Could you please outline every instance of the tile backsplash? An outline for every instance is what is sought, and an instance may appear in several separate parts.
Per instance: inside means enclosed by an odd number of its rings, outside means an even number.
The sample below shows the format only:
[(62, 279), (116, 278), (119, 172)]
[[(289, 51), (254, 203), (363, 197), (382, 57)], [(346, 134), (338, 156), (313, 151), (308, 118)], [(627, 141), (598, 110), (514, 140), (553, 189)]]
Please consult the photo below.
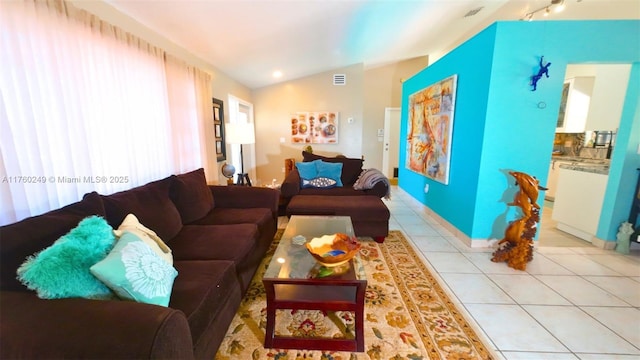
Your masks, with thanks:
[(556, 154), (568, 156), (575, 156), (594, 159), (606, 159), (608, 149), (603, 147), (594, 148), (590, 147), (584, 147), (585, 137), (585, 133), (556, 133), (555, 135), (553, 151)]
[(583, 148), (578, 156), (581, 157), (595, 159), (606, 159), (608, 150), (607, 148), (599, 147), (597, 148)]

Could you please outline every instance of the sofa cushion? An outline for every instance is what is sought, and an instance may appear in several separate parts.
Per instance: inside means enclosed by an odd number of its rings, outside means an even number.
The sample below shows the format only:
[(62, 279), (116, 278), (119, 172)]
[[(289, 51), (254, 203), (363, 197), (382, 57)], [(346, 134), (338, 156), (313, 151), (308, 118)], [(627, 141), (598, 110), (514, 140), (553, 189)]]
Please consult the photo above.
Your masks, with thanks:
[(161, 257), (146, 243), (139, 236), (126, 231), (119, 239), (111, 252), (103, 259), (90, 268), (91, 273), (117, 294), (120, 299), (164, 306), (168, 306), (174, 280), (178, 273), (174, 268)]
[(115, 240), (112, 227), (101, 217), (92, 216), (82, 220), (76, 227), (56, 241), (53, 245), (28, 258), (17, 270), (18, 278), (30, 289), (36, 291), (39, 297), (45, 299), (54, 299), (75, 297), (90, 298), (112, 298), (113, 294), (106, 286), (91, 274), (90, 267), (104, 258), (114, 246)]
[(233, 260), (237, 265), (242, 263), (249, 254), (254, 251), (258, 237), (258, 229), (256, 224), (232, 224), (230, 225), (188, 225), (184, 226), (178, 235), (170, 241), (169, 245), (172, 249), (175, 260)]
[(220, 338), (224, 336), (230, 321), (223, 321), (224, 316), (232, 318), (241, 300), (241, 293), (235, 267), (233, 261), (217, 260), (198, 260), (194, 261), (175, 261), (175, 266), (180, 275), (175, 280), (169, 306), (174, 309), (182, 311), (187, 317), (193, 341), (194, 348), (200, 348), (203, 343), (211, 341), (205, 331), (212, 332), (209, 328), (213, 326), (213, 332)]
[(140, 222), (157, 233), (160, 238), (166, 241), (174, 237), (180, 230), (182, 226), (182, 221), (179, 213), (176, 207), (170, 198), (169, 193), (170, 187), (175, 177), (175, 174), (164, 179), (151, 182), (145, 185), (106, 196), (103, 196), (103, 201), (109, 224), (115, 228), (119, 226), (128, 214), (132, 213), (136, 215)]
[(176, 176), (171, 187), (171, 198), (179, 212), (182, 219), (183, 224), (187, 224), (203, 217), (214, 207), (214, 198), (206, 182), (204, 170), (201, 168), (190, 172)]
[(315, 195), (307, 196), (294, 196), (287, 209), (287, 215), (327, 215), (350, 216), (352, 222), (361, 221), (387, 221), (390, 217), (390, 213), (387, 207), (379, 197), (372, 195), (364, 195), (348, 197), (338, 197)]
[(390, 213), (384, 202), (378, 196), (372, 195), (362, 195), (349, 197), (313, 195), (297, 195), (292, 198), (287, 208), (287, 215), (319, 215), (342, 216), (350, 216), (356, 236), (371, 236), (378, 242), (383, 242), (385, 237), (388, 235)]
[(364, 191), (360, 190), (356, 190), (351, 187), (334, 187), (329, 190), (326, 188), (317, 188), (309, 187), (307, 188), (301, 188), (297, 195), (313, 195), (336, 196), (358, 196), (365, 195)]
[(81, 220), (92, 215), (104, 216), (105, 212), (102, 200), (99, 194), (93, 192), (85, 195), (81, 201), (66, 206), (37, 216), (27, 218), (18, 222), (0, 227), (0, 246), (1, 250), (0, 267), (0, 290), (27, 290), (16, 278), (16, 271), (25, 258), (49, 246), (62, 236), (78, 225)]
[[(236, 208), (214, 208), (206, 217), (197, 222), (198, 225), (222, 225), (245, 224), (256, 224), (257, 226), (259, 237), (257, 248), (260, 252), (265, 252), (272, 240), (276, 230), (277, 225), (273, 219), (272, 214), (270, 209), (262, 208), (234, 209)], [(245, 226), (243, 229), (247, 229)]]
[(262, 208), (249, 208), (245, 209), (227, 208), (214, 208), (206, 216), (189, 225), (218, 225), (241, 224), (257, 224), (259, 229), (261, 229), (273, 223), (272, 213), (271, 213), (270, 209)]
[(316, 178), (318, 176), (318, 172), (317, 163), (321, 161), (316, 160), (315, 161), (305, 162), (297, 162), (296, 167), (300, 175), (301, 179), (306, 179), (308, 180)]
[(355, 182), (362, 171), (362, 168), (364, 160), (360, 159), (341, 157), (327, 157), (310, 153), (303, 151), (302, 153), (304, 162), (308, 162), (316, 160), (320, 160), (331, 163), (339, 163), (343, 164), (341, 179), (343, 186), (352, 186)]

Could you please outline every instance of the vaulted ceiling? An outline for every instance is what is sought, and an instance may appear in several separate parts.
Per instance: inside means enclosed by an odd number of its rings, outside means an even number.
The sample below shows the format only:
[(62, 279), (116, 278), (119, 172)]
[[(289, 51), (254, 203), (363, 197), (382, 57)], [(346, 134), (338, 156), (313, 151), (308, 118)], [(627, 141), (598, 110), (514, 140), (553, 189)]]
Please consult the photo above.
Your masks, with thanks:
[[(256, 88), (345, 66), (360, 63), (370, 66), (421, 56), (429, 55), (432, 62), (485, 27), (498, 20), (518, 20), (526, 17), (529, 12), (542, 9), (533, 16), (532, 21), (568, 19), (640, 19), (640, 0), (564, 0), (565, 10), (557, 13), (552, 5), (549, 16), (545, 17), (546, 7), (561, 0), (199, 0), (102, 0), (192, 53), (248, 87)], [(282, 76), (276, 79), (272, 75), (274, 71), (282, 71)]]

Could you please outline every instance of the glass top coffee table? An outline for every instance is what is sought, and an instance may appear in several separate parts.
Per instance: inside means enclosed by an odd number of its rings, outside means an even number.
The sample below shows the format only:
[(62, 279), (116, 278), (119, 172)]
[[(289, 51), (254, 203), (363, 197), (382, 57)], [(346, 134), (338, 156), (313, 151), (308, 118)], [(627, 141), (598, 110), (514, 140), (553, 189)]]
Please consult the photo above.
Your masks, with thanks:
[[(263, 282), (267, 297), (267, 319), (265, 339), (265, 348), (326, 350), (360, 352), (364, 351), (364, 300), (367, 283), (364, 268), (357, 255), (339, 268), (323, 268), (308, 251), (304, 244), (313, 238), (336, 233), (344, 233), (352, 237), (354, 233), (350, 217), (346, 216), (294, 216), (290, 220), (263, 277)], [(355, 321), (355, 336), (351, 338), (300, 337), (275, 335), (276, 309), (335, 311), (349, 311), (354, 313)], [(299, 239), (301, 235), (306, 241)]]

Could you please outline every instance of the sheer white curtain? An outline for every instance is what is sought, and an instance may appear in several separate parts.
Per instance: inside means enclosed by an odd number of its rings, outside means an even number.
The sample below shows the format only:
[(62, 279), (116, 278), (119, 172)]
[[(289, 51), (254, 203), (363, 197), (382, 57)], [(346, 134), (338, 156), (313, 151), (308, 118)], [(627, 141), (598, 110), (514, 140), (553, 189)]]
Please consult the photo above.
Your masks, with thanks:
[[(179, 172), (184, 172), (193, 169), (193, 157), (204, 160), (206, 157), (205, 137), (205, 124), (213, 125), (213, 119), (211, 83), (211, 76), (206, 73), (195, 68), (186, 66), (183, 61), (167, 55), (165, 60), (168, 86), (171, 124), (171, 131), (174, 141), (174, 159), (175, 169)], [(186, 158), (184, 154), (191, 154)]]
[(83, 194), (94, 190), (106, 194), (126, 189), (166, 176), (203, 166), (202, 125), (212, 121), (211, 108), (206, 109), (201, 103), (211, 104), (210, 75), (167, 55), (162, 51), (102, 21), (96, 17), (60, 1), (27, 1), (0, 1), (0, 100), (0, 224), (10, 223), (79, 200)]

